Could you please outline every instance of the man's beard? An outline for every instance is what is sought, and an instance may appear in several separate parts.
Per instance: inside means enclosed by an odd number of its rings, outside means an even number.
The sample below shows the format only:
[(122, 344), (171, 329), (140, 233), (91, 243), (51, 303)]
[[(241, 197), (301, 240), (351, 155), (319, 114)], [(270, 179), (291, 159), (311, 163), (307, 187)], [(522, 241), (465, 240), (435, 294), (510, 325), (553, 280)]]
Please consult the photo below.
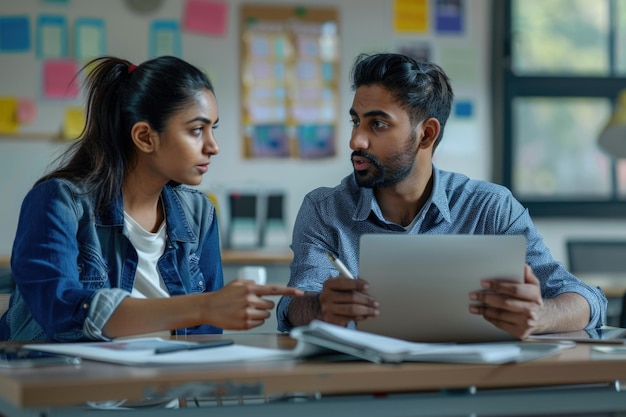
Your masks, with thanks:
[(417, 151), (415, 146), (416, 140), (416, 134), (414, 130), (406, 144), (400, 151), (390, 156), (385, 165), (373, 155), (364, 151), (353, 151), (352, 157), (358, 156), (368, 159), (373, 166), (367, 170), (359, 171), (354, 171), (355, 178), (359, 186), (367, 188), (385, 188), (397, 184), (406, 178), (412, 170), (415, 163), (415, 155)]

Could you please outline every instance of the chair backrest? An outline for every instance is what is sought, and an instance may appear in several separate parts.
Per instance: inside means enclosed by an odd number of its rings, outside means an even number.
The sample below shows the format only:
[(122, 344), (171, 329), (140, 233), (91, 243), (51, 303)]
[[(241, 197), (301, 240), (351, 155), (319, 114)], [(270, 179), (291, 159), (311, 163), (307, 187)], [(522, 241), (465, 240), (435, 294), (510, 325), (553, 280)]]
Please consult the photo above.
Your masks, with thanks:
[(566, 242), (569, 271), (575, 274), (598, 273), (622, 273), (626, 275), (626, 240), (569, 240)]
[(0, 317), (4, 314), (9, 307), (9, 303), (11, 294), (5, 293), (0, 293)]
[[(586, 275), (601, 275), (605, 274), (617, 278), (617, 282), (621, 281), (626, 283), (626, 240), (596, 239), (580, 239), (578, 240), (570, 240), (566, 242), (569, 267), (570, 272), (582, 278)], [(607, 324), (622, 327), (626, 327), (626, 293), (621, 293), (619, 304), (615, 304), (616, 308), (612, 307), (611, 300), (609, 300), (609, 307), (607, 311)], [(606, 292), (607, 288), (603, 288)]]

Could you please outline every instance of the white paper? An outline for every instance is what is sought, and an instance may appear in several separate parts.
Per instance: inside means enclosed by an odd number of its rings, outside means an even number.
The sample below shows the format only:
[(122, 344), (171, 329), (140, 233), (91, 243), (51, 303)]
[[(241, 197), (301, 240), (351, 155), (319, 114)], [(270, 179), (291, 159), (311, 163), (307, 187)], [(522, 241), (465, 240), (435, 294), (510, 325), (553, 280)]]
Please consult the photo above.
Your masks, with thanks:
[(513, 343), (505, 342), (460, 344), (446, 343), (415, 343), (334, 325), (319, 321), (314, 321), (308, 325), (295, 328), (291, 332), (291, 336), (298, 341), (294, 350), (284, 349), (262, 348), (236, 344), (225, 346), (156, 354), (155, 349), (175, 345), (190, 345), (196, 343), (152, 337), (120, 339), (109, 342), (64, 343), (48, 344), (26, 344), (24, 348), (74, 355), (86, 359), (130, 365), (156, 365), (209, 364), (232, 362), (296, 359), (305, 359), (331, 351), (378, 363), (414, 361), (428, 362), (467, 363), (487, 363), (496, 364), (527, 361), (550, 355), (571, 346), (557, 343)]
[(188, 344), (188, 342), (172, 341), (159, 338), (138, 338), (107, 342), (40, 344), (25, 345), (24, 348), (76, 355), (82, 358), (101, 361), (132, 365), (150, 365), (205, 364), (240, 361), (273, 360), (292, 358), (293, 354), (291, 350), (286, 350), (262, 348), (240, 345), (233, 345), (194, 350), (187, 350), (171, 353), (155, 354), (154, 350), (158, 347), (174, 344)]

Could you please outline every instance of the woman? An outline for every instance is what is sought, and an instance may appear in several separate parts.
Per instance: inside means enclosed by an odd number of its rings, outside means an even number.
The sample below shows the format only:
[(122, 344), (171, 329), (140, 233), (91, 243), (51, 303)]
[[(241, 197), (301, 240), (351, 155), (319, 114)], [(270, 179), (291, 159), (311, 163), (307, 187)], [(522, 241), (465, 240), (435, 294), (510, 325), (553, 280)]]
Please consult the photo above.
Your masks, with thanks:
[(185, 185), (198, 185), (218, 149), (213, 132), (218, 126), (218, 108), (212, 84), (204, 73), (183, 60), (173, 57), (159, 57), (136, 66), (125, 60), (112, 57), (100, 57), (85, 65), (87, 93), (85, 130), (63, 156), (57, 168), (39, 180), (23, 200), (10, 266), (17, 286), (8, 310), (0, 321), (0, 340), (69, 342), (81, 340), (107, 340), (124, 336), (165, 331), (177, 334), (221, 333), (223, 329), (241, 330), (260, 326), (268, 316), (274, 302), (261, 298), (266, 295), (302, 295), (302, 291), (280, 286), (259, 286), (252, 281), (238, 280), (224, 286), (215, 208), (204, 194)]

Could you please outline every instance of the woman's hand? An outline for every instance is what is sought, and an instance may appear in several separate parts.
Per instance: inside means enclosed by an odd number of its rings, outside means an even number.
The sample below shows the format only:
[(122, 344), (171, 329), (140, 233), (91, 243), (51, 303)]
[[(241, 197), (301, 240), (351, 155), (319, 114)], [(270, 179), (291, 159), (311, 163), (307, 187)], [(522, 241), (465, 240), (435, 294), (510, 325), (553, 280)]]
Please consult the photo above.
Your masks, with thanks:
[(206, 318), (204, 321), (209, 324), (229, 330), (246, 330), (262, 325), (266, 319), (270, 317), (270, 312), (274, 307), (274, 302), (262, 297), (267, 296), (302, 296), (305, 292), (295, 288), (279, 285), (259, 285), (251, 280), (236, 279), (217, 291), (206, 294), (206, 302), (203, 306), (203, 312)]

